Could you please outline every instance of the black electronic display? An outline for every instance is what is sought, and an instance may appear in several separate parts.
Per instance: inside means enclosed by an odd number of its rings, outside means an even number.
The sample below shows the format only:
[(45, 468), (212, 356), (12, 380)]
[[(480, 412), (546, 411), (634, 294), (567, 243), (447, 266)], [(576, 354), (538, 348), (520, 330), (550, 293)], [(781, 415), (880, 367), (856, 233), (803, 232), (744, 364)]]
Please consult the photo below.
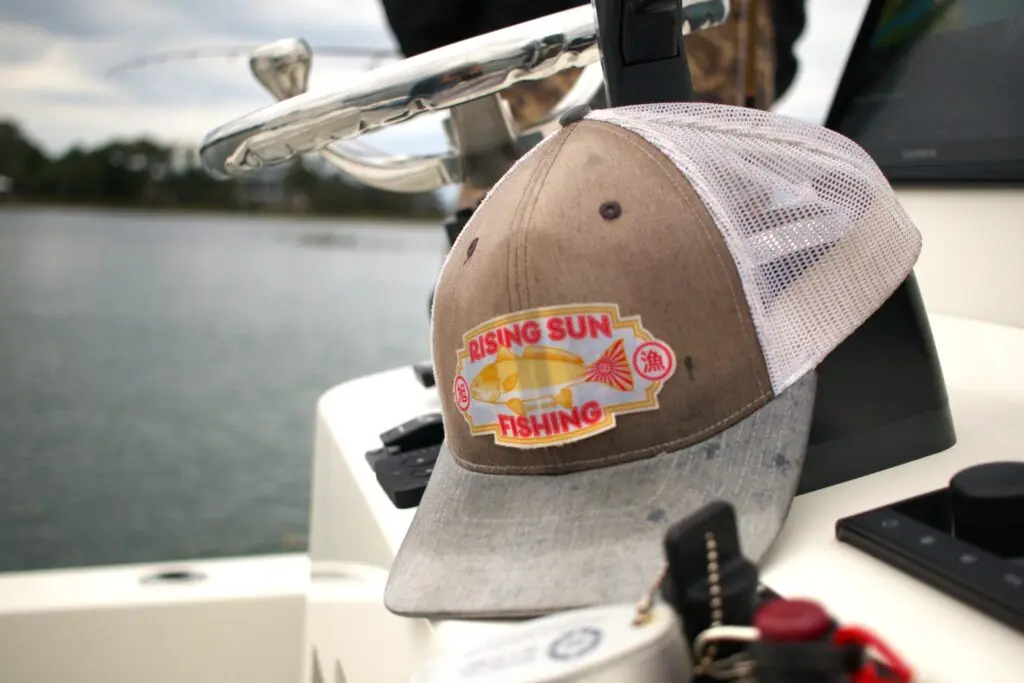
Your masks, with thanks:
[(1020, 0), (875, 0), (870, 4), (825, 125), (861, 144), (892, 181), (1024, 181), (1024, 70), (1024, 3)]

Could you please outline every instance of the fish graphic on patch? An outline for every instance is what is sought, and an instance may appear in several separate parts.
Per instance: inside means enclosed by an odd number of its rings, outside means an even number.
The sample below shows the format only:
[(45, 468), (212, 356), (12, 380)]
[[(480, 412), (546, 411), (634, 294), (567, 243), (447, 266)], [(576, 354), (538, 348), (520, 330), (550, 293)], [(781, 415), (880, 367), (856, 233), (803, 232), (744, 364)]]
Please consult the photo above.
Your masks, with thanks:
[(618, 338), (590, 365), (582, 358), (570, 352), (557, 348), (537, 345), (524, 347), (519, 355), (503, 345), (498, 348), (495, 360), (481, 369), (470, 385), (470, 394), (478, 401), (506, 406), (517, 415), (525, 415), (528, 409), (542, 409), (556, 405), (568, 410), (573, 407), (573, 387), (582, 383), (593, 382), (603, 383), (619, 391), (630, 392), (634, 387), (633, 375), (625, 350), (623, 340)]

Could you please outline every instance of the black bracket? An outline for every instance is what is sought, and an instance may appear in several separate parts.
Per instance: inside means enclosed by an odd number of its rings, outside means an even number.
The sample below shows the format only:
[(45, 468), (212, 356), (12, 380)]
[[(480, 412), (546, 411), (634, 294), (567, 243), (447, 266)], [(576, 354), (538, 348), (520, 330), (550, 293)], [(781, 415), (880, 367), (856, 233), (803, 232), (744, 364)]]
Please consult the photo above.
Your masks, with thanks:
[(681, 0), (593, 0), (598, 22), (598, 34), (608, 105), (612, 107), (649, 103), (690, 101), (693, 96), (692, 82), (682, 35), (683, 15)]

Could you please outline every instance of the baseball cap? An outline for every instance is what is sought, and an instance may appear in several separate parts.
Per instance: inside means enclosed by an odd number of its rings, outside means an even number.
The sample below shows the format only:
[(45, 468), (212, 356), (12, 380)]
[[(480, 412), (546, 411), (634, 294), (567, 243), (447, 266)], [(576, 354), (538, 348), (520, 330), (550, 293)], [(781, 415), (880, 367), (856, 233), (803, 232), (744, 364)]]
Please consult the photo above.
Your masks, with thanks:
[(811, 426), (818, 364), (882, 305), (912, 271), (922, 240), (877, 166), (854, 142), (825, 128), (765, 111), (705, 103), (677, 103), (598, 110), (577, 117), (521, 158), (488, 194), (453, 246), (438, 276), (432, 322), (432, 351), (446, 439), (411, 525), (391, 568), (384, 598), (386, 607), (395, 614), (440, 618), (528, 617), (590, 605), (634, 600), (647, 588), (663, 562), (662, 539), (669, 525), (717, 499), (735, 506), (744, 555), (761, 562), (775, 541), (796, 493)]

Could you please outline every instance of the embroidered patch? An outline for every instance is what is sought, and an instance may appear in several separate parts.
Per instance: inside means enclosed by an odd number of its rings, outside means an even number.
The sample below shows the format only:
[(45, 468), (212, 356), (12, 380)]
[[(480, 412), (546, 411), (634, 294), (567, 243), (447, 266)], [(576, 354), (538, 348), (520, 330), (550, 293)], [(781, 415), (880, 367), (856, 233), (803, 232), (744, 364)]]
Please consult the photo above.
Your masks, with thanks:
[(591, 304), (536, 308), (489, 320), (464, 334), (452, 387), (455, 403), (474, 435), (492, 434), (497, 444), (519, 448), (532, 448), (564, 444), (600, 434), (615, 427), (617, 415), (658, 409), (658, 395), (665, 382), (674, 374), (677, 362), (673, 350), (644, 329), (639, 316), (621, 317), (617, 304)]

